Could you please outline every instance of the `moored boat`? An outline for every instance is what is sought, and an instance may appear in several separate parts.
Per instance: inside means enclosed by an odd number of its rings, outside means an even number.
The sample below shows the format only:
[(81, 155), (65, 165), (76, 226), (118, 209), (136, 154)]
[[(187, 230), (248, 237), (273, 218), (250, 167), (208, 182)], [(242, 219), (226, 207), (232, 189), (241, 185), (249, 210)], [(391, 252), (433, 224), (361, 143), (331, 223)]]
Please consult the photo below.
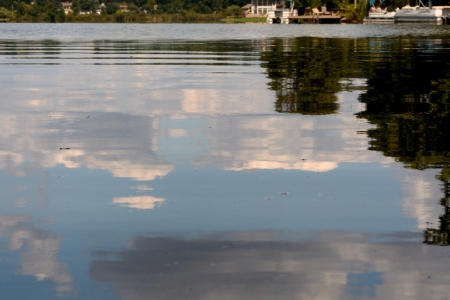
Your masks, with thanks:
[(417, 23), (440, 24), (447, 23), (447, 21), (450, 16), (450, 6), (435, 6), (431, 7), (419, 6), (411, 7), (408, 5), (401, 9), (397, 10), (394, 18), (396, 23)]
[(362, 21), (366, 24), (393, 24), (395, 21), (394, 16), (395, 18), (396, 12), (389, 12), (385, 10), (381, 10), (380, 8), (369, 11), (369, 15)]
[[(363, 21), (364, 24), (393, 24), (394, 22), (394, 17), (396, 13), (394, 12), (388, 12), (386, 6), (383, 10), (381, 7), (375, 7), (375, 0), (370, 0), (370, 7), (369, 14)], [(383, 0), (380, 0), (379, 6), (383, 3)]]

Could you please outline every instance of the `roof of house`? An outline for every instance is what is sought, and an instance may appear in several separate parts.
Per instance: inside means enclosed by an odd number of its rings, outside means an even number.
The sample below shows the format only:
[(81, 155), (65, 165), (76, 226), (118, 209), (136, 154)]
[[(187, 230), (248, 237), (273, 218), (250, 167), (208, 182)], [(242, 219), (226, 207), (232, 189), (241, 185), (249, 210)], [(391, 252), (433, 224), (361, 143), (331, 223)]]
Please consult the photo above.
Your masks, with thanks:
[(251, 9), (251, 4), (247, 4), (243, 6), (242, 9)]
[(62, 6), (65, 7), (72, 7), (72, 2), (62, 2)]

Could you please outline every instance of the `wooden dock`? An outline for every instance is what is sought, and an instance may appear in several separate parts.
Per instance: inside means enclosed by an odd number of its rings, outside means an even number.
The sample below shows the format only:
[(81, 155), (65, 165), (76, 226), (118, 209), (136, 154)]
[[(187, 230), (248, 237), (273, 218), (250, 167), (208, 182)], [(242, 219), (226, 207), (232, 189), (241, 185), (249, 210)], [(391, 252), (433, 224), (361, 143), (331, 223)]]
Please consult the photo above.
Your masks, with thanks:
[(288, 17), (289, 21), (289, 23), (307, 23), (326, 24), (337, 24), (341, 23), (341, 20), (344, 19), (344, 16), (338, 15), (303, 15), (301, 16), (292, 16)]

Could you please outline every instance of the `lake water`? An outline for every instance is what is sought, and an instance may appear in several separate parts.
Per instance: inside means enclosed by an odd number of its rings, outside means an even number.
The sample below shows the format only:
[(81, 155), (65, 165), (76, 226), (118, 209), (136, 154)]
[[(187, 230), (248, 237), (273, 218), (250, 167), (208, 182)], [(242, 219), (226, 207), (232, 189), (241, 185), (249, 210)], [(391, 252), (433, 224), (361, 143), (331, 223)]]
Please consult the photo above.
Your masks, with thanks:
[(1, 137), (0, 142), (0, 298), (6, 299), (448, 299), (450, 244), (450, 26), (288, 25), (197, 25), (175, 24), (143, 25), (93, 24), (0, 24)]

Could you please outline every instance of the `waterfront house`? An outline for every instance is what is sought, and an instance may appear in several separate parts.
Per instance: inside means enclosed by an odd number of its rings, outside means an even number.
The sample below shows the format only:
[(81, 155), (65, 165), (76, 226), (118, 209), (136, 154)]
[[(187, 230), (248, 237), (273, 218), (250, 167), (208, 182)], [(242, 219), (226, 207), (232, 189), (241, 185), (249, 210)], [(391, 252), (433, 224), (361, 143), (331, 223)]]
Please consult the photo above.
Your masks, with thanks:
[(242, 10), (245, 15), (248, 15), (252, 13), (252, 6), (251, 4), (247, 4), (243, 6), (242, 5)]
[(65, 1), (67, 2), (62, 2), (62, 6), (64, 10), (65, 14), (72, 13), (72, 4), (73, 6), (72, 2), (71, 2)]
[(267, 16), (269, 10), (277, 9), (286, 7), (285, 6), (285, 0), (252, 0), (251, 3), (251, 14), (263, 16)]
[(121, 11), (124, 12), (128, 12), (128, 10), (129, 12), (128, 7), (126, 3), (121, 3), (119, 6)]

